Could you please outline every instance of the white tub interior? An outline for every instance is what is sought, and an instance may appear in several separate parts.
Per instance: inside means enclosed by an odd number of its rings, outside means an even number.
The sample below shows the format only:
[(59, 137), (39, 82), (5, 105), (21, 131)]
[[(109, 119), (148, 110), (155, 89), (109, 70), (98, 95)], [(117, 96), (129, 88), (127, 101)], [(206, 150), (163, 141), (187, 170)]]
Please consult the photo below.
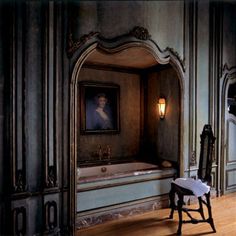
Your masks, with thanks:
[(115, 175), (121, 173), (133, 172), (137, 171), (153, 169), (157, 169), (159, 167), (156, 165), (143, 162), (130, 162), (132, 163), (114, 164), (101, 166), (87, 167), (78, 168), (78, 175), (80, 178), (97, 176), (108, 175)]

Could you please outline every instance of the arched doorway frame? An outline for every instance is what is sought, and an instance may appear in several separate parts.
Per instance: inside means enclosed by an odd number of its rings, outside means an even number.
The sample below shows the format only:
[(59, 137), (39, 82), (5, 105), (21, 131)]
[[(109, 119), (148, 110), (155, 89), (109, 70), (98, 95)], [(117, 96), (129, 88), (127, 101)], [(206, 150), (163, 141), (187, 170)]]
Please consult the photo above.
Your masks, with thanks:
[(226, 128), (225, 130), (226, 125), (225, 112), (226, 114), (225, 104), (226, 98), (227, 100), (227, 95), (229, 86), (231, 83), (236, 81), (236, 67), (230, 68), (229, 69), (227, 65), (225, 65), (223, 69), (223, 72), (220, 83), (220, 108), (219, 115), (220, 113), (219, 132), (218, 146), (219, 148), (219, 157), (218, 164), (219, 162), (218, 168), (219, 184), (218, 184), (220, 191), (220, 195), (226, 194), (225, 193), (226, 180), (225, 171), (225, 162), (227, 157), (226, 152), (226, 146), (227, 144), (225, 134), (226, 136)]
[(184, 98), (185, 92), (184, 88), (185, 76), (185, 71), (183, 63), (178, 54), (172, 48), (167, 48), (163, 51), (161, 51), (157, 44), (152, 40), (151, 40), (147, 30), (141, 27), (138, 27), (129, 34), (113, 39), (106, 39), (102, 37), (97, 33), (93, 33), (89, 35), (82, 37), (82, 43), (78, 43), (78, 45), (72, 45), (72, 50), (73, 55), (70, 59), (70, 83), (69, 106), (69, 121), (70, 119), (69, 144), (70, 149), (69, 152), (70, 173), (69, 196), (69, 223), (71, 227), (71, 233), (75, 235), (76, 227), (76, 207), (77, 171), (77, 139), (78, 135), (77, 130), (77, 121), (78, 107), (77, 100), (78, 90), (77, 92), (78, 77), (83, 64), (89, 56), (97, 49), (105, 53), (112, 54), (118, 53), (126, 49), (134, 47), (140, 47), (148, 51), (155, 59), (161, 65), (170, 64), (176, 72), (179, 80), (180, 90), (180, 124), (179, 161), (180, 175), (184, 175), (184, 152), (183, 148), (184, 130)]

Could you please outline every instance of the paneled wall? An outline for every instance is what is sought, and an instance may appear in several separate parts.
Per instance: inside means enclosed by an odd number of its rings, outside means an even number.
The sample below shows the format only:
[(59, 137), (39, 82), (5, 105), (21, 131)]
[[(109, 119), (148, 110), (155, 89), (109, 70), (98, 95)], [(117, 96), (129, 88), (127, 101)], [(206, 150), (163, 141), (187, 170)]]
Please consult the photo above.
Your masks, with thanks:
[[(176, 73), (172, 67), (163, 68), (160, 65), (160, 70), (156, 72), (150, 73), (148, 77), (147, 90), (147, 102), (146, 106), (147, 112), (147, 125), (146, 123), (147, 133), (146, 141), (147, 151), (155, 158), (157, 163), (163, 160), (169, 160), (175, 162), (179, 162), (180, 154), (180, 110), (181, 110), (180, 106), (181, 92), (179, 83), (179, 79)], [(158, 113), (157, 106), (157, 102), (160, 97), (164, 97), (166, 100), (166, 114), (164, 119), (160, 120)]]
[[(3, 54), (4, 46), (4, 41), (2, 37), (0, 39), (0, 203), (0, 224), (3, 224), (2, 219), (2, 210), (3, 204), (2, 206), (3, 198), (3, 178), (4, 174), (3, 171), (4, 167), (3, 158), (4, 153), (3, 151), (4, 143), (3, 145), (4, 128), (3, 123), (4, 125), (4, 76), (4, 52)], [(3, 8), (4, 7), (0, 6), (0, 35), (2, 35), (4, 31), (3, 26)]]
[[(75, 175), (74, 169), (70, 169), (69, 150), (70, 99), (71, 73), (73, 69), (73, 63), (67, 54), (67, 49), (73, 42), (83, 46), (84, 38), (79, 37), (92, 32), (100, 32), (103, 37), (110, 39), (114, 37), (126, 34), (136, 26), (143, 26), (148, 29), (152, 39), (161, 50), (167, 48), (181, 60), (185, 68), (184, 82), (180, 86), (183, 92), (183, 140), (182, 151), (184, 155), (182, 175), (195, 175), (197, 168), (199, 152), (199, 137), (203, 124), (210, 122), (213, 126), (216, 137), (220, 140), (221, 136), (219, 120), (221, 85), (219, 81), (228, 70), (236, 66), (235, 49), (235, 19), (236, 6), (234, 1), (212, 2), (208, 1), (78, 1), (49, 1), (1, 1), (0, 8), (0, 19), (0, 163), (0, 191), (5, 200), (6, 207), (4, 213), (0, 204), (1, 216), (7, 224), (1, 224), (1, 229), (4, 233), (28, 235), (47, 233), (52, 235), (60, 231), (65, 234), (74, 232), (74, 209), (69, 200), (74, 194), (75, 189), (69, 188), (70, 176)], [(217, 142), (215, 150), (214, 185), (220, 191), (220, 173), (219, 160), (221, 149), (221, 142)], [(6, 91), (6, 100), (2, 97)], [(22, 223), (17, 225), (17, 221)], [(3, 167), (6, 174), (2, 171)]]
[[(107, 38), (113, 38), (129, 32), (134, 26), (142, 26), (148, 29), (153, 38), (157, 42), (159, 47), (164, 50), (167, 47), (171, 47), (178, 51), (179, 55), (183, 58), (184, 48), (184, 19), (184, 1), (149, 1), (151, 2), (143, 1), (114, 1), (110, 2), (102, 1), (73, 1), (69, 17), (70, 21), (71, 31), (74, 37), (78, 38), (93, 31), (101, 32), (101, 35)], [(172, 30), (165, 30), (170, 29)]]
[[(53, 234), (58, 231), (63, 231), (63, 224), (67, 225), (67, 214), (62, 215), (62, 211), (67, 211), (67, 204), (60, 210), (63, 200), (67, 202), (65, 189), (61, 186), (63, 182), (58, 179), (62, 177), (61, 164), (61, 153), (58, 143), (61, 138), (57, 129), (61, 118), (58, 92), (61, 90), (59, 79), (61, 75), (62, 62), (61, 58), (62, 44), (63, 39), (59, 35), (62, 26), (61, 17), (61, 3), (52, 1), (42, 3), (41, 1), (19, 1), (11, 2), (7, 1), (1, 4), (4, 19), (0, 21), (4, 23), (4, 33), (1, 33), (1, 53), (1, 63), (4, 56), (4, 73), (3, 75), (1, 67), (1, 76), (0, 89), (3, 85), (2, 78), (6, 78), (4, 85), (5, 98), (4, 123), (5, 132), (1, 132), (4, 136), (5, 142), (3, 160), (1, 155), (0, 162), (4, 162), (5, 173), (3, 180), (4, 193), (5, 209), (1, 213), (4, 219), (1, 229), (2, 235), (16, 235)], [(1, 114), (1, 130), (2, 128), (2, 112)], [(1, 105), (4, 103), (1, 96)], [(2, 43), (4, 40), (4, 48)]]

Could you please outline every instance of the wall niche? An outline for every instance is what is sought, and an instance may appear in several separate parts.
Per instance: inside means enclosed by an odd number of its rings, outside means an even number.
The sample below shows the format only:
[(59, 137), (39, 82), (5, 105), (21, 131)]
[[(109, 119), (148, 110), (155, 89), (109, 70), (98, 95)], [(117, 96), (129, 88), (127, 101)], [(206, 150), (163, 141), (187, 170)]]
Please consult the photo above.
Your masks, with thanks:
[[(179, 162), (180, 124), (180, 91), (179, 80), (176, 72), (170, 64), (164, 65), (160, 65), (156, 60), (145, 48), (132, 47), (115, 54), (109, 54), (96, 50), (88, 56), (82, 67), (78, 76), (77, 92), (77, 103), (79, 107), (77, 116), (78, 132), (78, 152), (77, 160), (79, 166), (100, 165), (111, 163), (129, 162), (136, 160), (158, 164), (163, 160), (168, 160), (174, 162)], [(119, 130), (116, 132), (97, 132), (86, 133), (81, 129), (83, 119), (89, 119), (89, 116), (81, 106), (87, 107), (81, 88), (84, 83), (96, 85), (108, 85), (113, 84), (119, 87), (119, 94), (118, 98), (119, 110)], [(167, 102), (165, 119), (161, 120), (158, 113), (157, 106), (158, 97), (165, 97)], [(94, 98), (94, 104), (96, 103)]]

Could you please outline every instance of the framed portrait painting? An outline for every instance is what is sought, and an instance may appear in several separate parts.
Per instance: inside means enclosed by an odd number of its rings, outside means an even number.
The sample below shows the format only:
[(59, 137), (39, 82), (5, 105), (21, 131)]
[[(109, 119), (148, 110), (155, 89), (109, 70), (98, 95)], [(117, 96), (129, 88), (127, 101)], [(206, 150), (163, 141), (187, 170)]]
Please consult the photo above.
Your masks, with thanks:
[(91, 134), (114, 133), (118, 133), (120, 130), (120, 116), (119, 111), (120, 111), (119, 107), (120, 101), (119, 102), (120, 96), (120, 89), (119, 85), (108, 83), (86, 82), (82, 82), (79, 84), (80, 88), (80, 124), (82, 134)]

